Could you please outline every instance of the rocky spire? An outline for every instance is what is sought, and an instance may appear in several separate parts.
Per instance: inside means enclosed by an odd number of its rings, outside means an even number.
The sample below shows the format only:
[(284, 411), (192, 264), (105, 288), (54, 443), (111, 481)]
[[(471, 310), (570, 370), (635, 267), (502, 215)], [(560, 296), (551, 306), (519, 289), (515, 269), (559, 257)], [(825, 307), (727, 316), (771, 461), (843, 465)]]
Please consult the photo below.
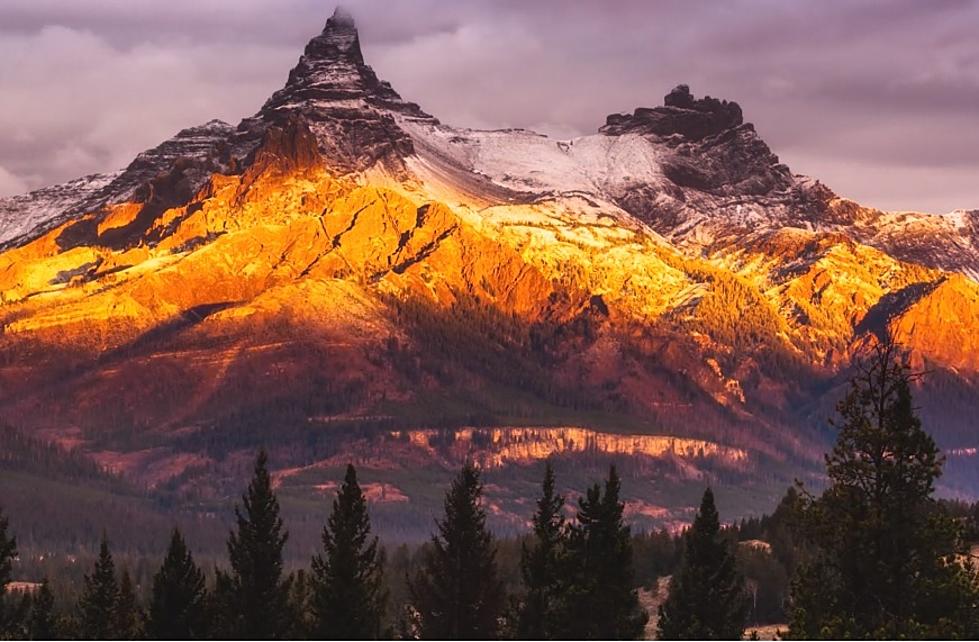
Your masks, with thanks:
[(307, 56), (316, 56), (316, 48), (324, 51), (328, 55), (335, 50), (335, 54), (346, 55), (355, 59), (360, 63), (364, 63), (359, 43), (359, 37), (353, 16), (342, 7), (338, 6), (331, 17), (327, 21), (323, 31), (320, 35), (312, 39), (308, 44), (305, 52)]
[(328, 20), (322, 32), (309, 41), (299, 62), (291, 71), (285, 87), (273, 94), (261, 111), (266, 115), (276, 111), (335, 112), (338, 108), (349, 109), (358, 107), (357, 102), (366, 107), (380, 108), (420, 118), (430, 118), (415, 104), (404, 101), (389, 83), (379, 80), (373, 70), (364, 61), (360, 46), (359, 35), (353, 17), (339, 6)]
[(306, 128), (314, 135), (321, 155), (328, 166), (341, 173), (361, 171), (380, 163), (396, 175), (405, 174), (403, 159), (414, 153), (411, 139), (398, 124), (403, 119), (435, 120), (413, 103), (404, 101), (388, 82), (381, 81), (364, 61), (355, 21), (344, 9), (337, 8), (320, 33), (309, 41), (298, 63), (291, 71), (285, 86), (273, 94), (255, 117), (243, 120), (236, 138), (236, 156), (242, 157), (253, 152), (271, 126), (289, 132), (297, 128)]
[(308, 42), (299, 63), (290, 74), (289, 83), (301, 81), (307, 76), (320, 74), (329, 68), (336, 65), (357, 67), (365, 65), (360, 47), (359, 36), (353, 17), (339, 6), (327, 21), (323, 31)]

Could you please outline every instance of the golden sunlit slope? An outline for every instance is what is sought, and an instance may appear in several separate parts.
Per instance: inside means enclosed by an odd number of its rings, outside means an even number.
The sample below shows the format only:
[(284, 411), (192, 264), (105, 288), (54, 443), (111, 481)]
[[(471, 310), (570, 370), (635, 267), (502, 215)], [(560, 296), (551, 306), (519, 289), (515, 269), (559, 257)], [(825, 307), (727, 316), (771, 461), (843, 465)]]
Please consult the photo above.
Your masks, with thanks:
[[(598, 406), (647, 415), (675, 429), (695, 405), (716, 421), (758, 421), (757, 434), (776, 429), (763, 411), (783, 409), (798, 386), (779, 380), (780, 367), (832, 374), (868, 327), (865, 320), (894, 296), (912, 297), (888, 327), (900, 329), (909, 345), (935, 363), (974, 369), (974, 359), (961, 356), (962, 339), (947, 320), (975, 314), (974, 283), (957, 278), (957, 287), (924, 287), (942, 277), (937, 271), (906, 264), (844, 238), (789, 229), (700, 257), (686, 255), (619, 209), (576, 198), (486, 207), (467, 204), (461, 194), (438, 193), (456, 207), (434, 200), (424, 184), (400, 185), (383, 174), (338, 177), (317, 161), (314, 138), (300, 120), (270, 129), (241, 174), (214, 174), (186, 204), (166, 208), (129, 201), (86, 214), (0, 256), (6, 407), (13, 418), (31, 417), (46, 404), (65, 409), (30, 421), (94, 427), (105, 421), (104, 398), (118, 400), (118, 417), (135, 424), (175, 426), (228, 412), (244, 389), (273, 400), (300, 388), (312, 395), (311, 376), (331, 389), (357, 386), (356, 399), (339, 410), (369, 413), (385, 400), (417, 398), (420, 389), (451, 388), (460, 382), (410, 378), (391, 365), (391, 346), (434, 359), (413, 332), (428, 331), (396, 314), (398, 300), (425, 307), (425, 324), (439, 324), (440, 310), (455, 323), (481, 323), (460, 317), (473, 305), (522, 329), (543, 362), (541, 388), (557, 390), (549, 401), (577, 394)], [(462, 385), (485, 386), (494, 373), (483, 371)], [(789, 434), (782, 436), (791, 449), (804, 448)], [(914, 301), (916, 283), (928, 297)], [(759, 446), (756, 438), (732, 437)]]
[[(521, 314), (540, 314), (554, 287), (510, 249), (477, 233), (438, 202), (418, 205), (389, 189), (338, 181), (321, 168), (286, 170), (273, 164), (257, 175), (217, 176), (191, 203), (164, 211), (137, 227), (139, 204), (122, 204), (90, 217), (99, 231), (90, 239), (63, 247), (73, 228), (89, 223), (87, 218), (60, 228), (0, 257), (6, 335), (106, 351), (195, 307), (219, 305), (234, 309), (220, 315), (232, 318), (274, 309), (273, 300), (281, 298), (281, 307), (303, 308), (323, 303), (299, 296), (290, 302), (290, 289), (305, 281), (345, 280), (369, 289), (426, 293), (437, 300), (448, 301), (454, 291), (472, 292)], [(105, 237), (116, 230), (126, 243), (117, 245)]]
[[(367, 397), (395, 394), (399, 384), (383, 374), (387, 366), (368, 363), (368, 355), (405, 336), (392, 322), (387, 297), (416, 298), (448, 308), (461, 296), (475, 298), (530, 323), (539, 320), (564, 322), (589, 307), (585, 295), (550, 281), (509, 247), (479, 233), (440, 203), (415, 203), (393, 190), (334, 179), (322, 167), (300, 166), (287, 160), (241, 176), (216, 175), (189, 204), (140, 219), (139, 204), (122, 204), (56, 229), (30, 243), (0, 256), (4, 333), (6, 401), (23, 417), (54, 395), (80, 423), (111, 397), (139, 422), (186, 420), (224, 386), (233, 389), (222, 401), (231, 405), (245, 383), (236, 379), (235, 368), (257, 368), (266, 360), (285, 372), (331, 380), (334, 387), (354, 378), (368, 387)], [(288, 389), (288, 378), (281, 372), (260, 384), (271, 398)], [(90, 222), (97, 231), (89, 238), (64, 247), (72, 229)], [(158, 402), (142, 394), (162, 381), (172, 392)], [(64, 383), (58, 376), (84, 365), (80, 381)], [(45, 388), (53, 381), (74, 387), (68, 396)], [(298, 345), (311, 345), (311, 353), (287, 356)], [(107, 241), (105, 229), (125, 231)], [(322, 358), (341, 362), (323, 369)]]

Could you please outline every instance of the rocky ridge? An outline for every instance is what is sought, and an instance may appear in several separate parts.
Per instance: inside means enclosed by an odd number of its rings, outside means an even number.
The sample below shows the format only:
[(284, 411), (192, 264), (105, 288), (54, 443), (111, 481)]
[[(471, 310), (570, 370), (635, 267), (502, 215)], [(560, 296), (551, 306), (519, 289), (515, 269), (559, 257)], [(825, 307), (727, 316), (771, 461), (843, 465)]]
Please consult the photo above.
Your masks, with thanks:
[(185, 129), (156, 147), (141, 153), (125, 169), (115, 173), (93, 175), (23, 195), (0, 200), (0, 249), (23, 245), (59, 224), (117, 203), (132, 201), (148, 202), (154, 198), (153, 187), (167, 177), (172, 177), (177, 199), (186, 199), (202, 186), (212, 172), (228, 169), (222, 161), (222, 148), (234, 129), (220, 120), (213, 120), (202, 125)]

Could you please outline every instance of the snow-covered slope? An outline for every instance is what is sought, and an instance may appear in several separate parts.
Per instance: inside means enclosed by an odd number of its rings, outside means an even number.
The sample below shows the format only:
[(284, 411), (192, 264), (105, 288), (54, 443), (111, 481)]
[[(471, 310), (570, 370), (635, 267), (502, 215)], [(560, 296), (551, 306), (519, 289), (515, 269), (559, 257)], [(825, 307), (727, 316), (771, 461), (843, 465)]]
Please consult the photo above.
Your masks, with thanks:
[(0, 249), (14, 239), (29, 236), (31, 232), (66, 213), (80, 212), (97, 206), (100, 195), (106, 187), (119, 177), (121, 172), (107, 174), (96, 174), (73, 180), (63, 184), (43, 188), (26, 194), (0, 199)]
[(407, 162), (419, 178), (441, 193), (453, 182), (463, 193), (481, 195), (489, 201), (530, 202), (576, 195), (627, 211), (679, 246), (701, 253), (787, 228), (842, 234), (902, 259), (979, 278), (979, 215), (976, 210), (941, 215), (911, 212), (882, 212), (842, 199), (817, 180), (790, 172), (767, 147), (750, 124), (742, 123), (740, 109), (733, 103), (693, 98), (683, 85), (666, 96), (664, 107), (636, 110), (634, 115), (611, 115), (600, 133), (561, 141), (526, 130), (476, 130), (455, 128), (436, 122), (398, 117), (400, 127), (411, 135), (416, 155)]
[(898, 258), (961, 273), (979, 283), (979, 210), (958, 210), (942, 215), (926, 214), (915, 212), (886, 212), (870, 209), (860, 209), (852, 224), (840, 227), (859, 241), (879, 248)]
[(226, 141), (235, 129), (218, 119), (202, 125), (185, 129), (155, 147), (140, 153), (126, 169), (107, 174), (96, 174), (22, 195), (0, 200), (0, 249), (20, 245), (69, 220), (112, 204), (132, 200), (147, 201), (160, 197), (152, 187), (153, 181), (169, 175), (176, 179), (170, 187), (181, 192), (187, 197), (197, 190), (212, 173), (227, 168)]

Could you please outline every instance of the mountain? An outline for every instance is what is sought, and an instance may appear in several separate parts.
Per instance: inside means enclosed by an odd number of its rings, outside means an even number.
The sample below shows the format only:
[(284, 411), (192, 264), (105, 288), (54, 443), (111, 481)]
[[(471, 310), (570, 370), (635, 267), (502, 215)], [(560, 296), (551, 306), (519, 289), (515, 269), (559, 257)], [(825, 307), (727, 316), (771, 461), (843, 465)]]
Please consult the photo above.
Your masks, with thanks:
[(569, 488), (580, 487), (613, 460), (626, 472), (629, 515), (643, 525), (686, 521), (706, 478), (716, 486), (734, 515), (769, 510), (794, 477), (814, 479), (831, 434), (827, 421), (858, 349), (885, 335), (903, 342), (926, 375), (915, 394), (923, 416), (949, 457), (944, 492), (979, 496), (976, 468), (979, 352), (979, 209), (943, 215), (884, 212), (856, 204), (781, 164), (734, 102), (695, 96), (683, 85), (666, 94), (664, 105), (611, 116), (591, 135), (560, 141), (526, 130), (471, 130), (448, 126), (402, 97), (365, 63), (353, 19), (338, 10), (308, 45), (285, 85), (236, 127), (216, 120), (182, 131), (115, 173), (89, 177), (0, 202), (0, 419), (26, 435), (73, 450), (148, 493), (157, 511), (203, 514), (227, 509), (259, 444), (270, 447), (277, 481), (298, 519), (323, 509), (345, 462), (356, 460), (384, 532), (398, 537), (423, 537), (450, 472), (469, 456), (487, 467), (488, 496), (497, 528), (524, 527), (543, 457), (554, 458)]

